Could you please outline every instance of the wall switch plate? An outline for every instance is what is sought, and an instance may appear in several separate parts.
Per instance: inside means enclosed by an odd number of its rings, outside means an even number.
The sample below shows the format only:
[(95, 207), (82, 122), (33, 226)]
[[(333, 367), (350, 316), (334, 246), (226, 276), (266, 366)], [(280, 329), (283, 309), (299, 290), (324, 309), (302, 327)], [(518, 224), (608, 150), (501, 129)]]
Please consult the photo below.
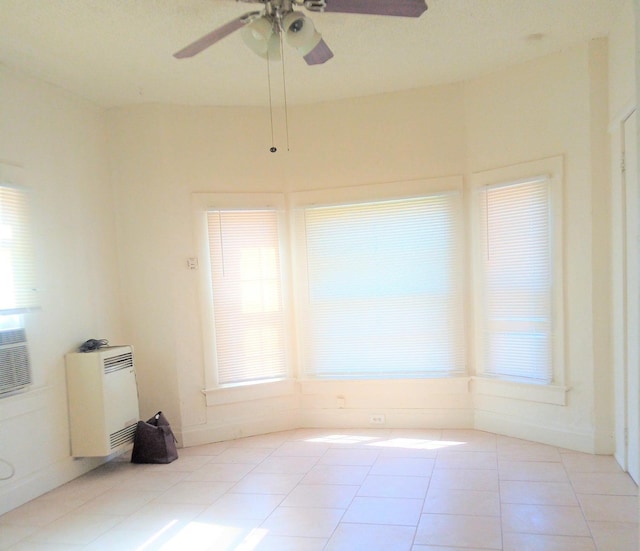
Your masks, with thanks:
[(194, 257), (192, 257), (187, 259), (187, 265), (188, 269), (193, 270), (197, 270), (198, 268), (198, 259)]

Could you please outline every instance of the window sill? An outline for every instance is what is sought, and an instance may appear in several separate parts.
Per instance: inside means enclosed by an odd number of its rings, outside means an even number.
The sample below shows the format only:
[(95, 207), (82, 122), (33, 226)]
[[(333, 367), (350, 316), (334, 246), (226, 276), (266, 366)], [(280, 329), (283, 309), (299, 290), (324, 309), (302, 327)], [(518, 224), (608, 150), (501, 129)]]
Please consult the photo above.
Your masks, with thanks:
[(294, 394), (296, 390), (295, 386), (296, 382), (291, 379), (261, 382), (209, 389), (205, 389), (202, 391), (205, 396), (207, 406), (215, 406), (270, 398)]
[(566, 406), (567, 402), (567, 395), (570, 389), (569, 387), (550, 384), (540, 384), (496, 379), (485, 377), (472, 377), (472, 389), (475, 394), (506, 398), (517, 400), (549, 404), (555, 405)]

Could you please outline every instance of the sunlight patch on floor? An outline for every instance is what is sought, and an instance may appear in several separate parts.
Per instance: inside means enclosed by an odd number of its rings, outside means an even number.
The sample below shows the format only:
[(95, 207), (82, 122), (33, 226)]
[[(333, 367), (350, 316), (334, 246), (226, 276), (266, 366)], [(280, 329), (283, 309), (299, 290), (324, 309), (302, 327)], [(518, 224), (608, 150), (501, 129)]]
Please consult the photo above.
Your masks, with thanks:
[(448, 441), (432, 440), (409, 438), (395, 438), (371, 443), (367, 445), (378, 447), (393, 448), (434, 450), (457, 446), (466, 444), (466, 442), (454, 441)]
[(330, 444), (362, 444), (370, 446), (389, 448), (398, 448), (420, 450), (434, 450), (464, 445), (468, 442), (461, 441), (448, 441), (417, 438), (388, 438), (377, 436), (354, 435), (340, 434), (335, 434), (305, 439), (306, 442), (310, 442)]
[[(256, 528), (249, 529), (239, 526), (231, 526), (216, 524), (209, 524), (201, 522), (190, 522), (176, 533), (169, 536), (169, 532), (179, 521), (173, 520), (155, 534), (135, 551), (147, 551), (151, 549), (159, 549), (159, 551), (182, 551), (186, 550), (193, 551), (254, 551), (267, 534), (269, 530)], [(158, 546), (167, 536), (171, 538), (159, 547)]]
[(375, 440), (379, 440), (379, 437), (362, 436), (352, 435), (337, 434), (335, 435), (331, 435), (314, 438), (310, 438), (305, 440), (307, 442), (311, 442), (335, 444), (352, 444), (365, 443), (370, 442)]
[(150, 548), (150, 546), (160, 539), (162, 535), (169, 531), (174, 526), (178, 523), (178, 520), (173, 520), (166, 525), (160, 530), (157, 532), (135, 551), (145, 551)]

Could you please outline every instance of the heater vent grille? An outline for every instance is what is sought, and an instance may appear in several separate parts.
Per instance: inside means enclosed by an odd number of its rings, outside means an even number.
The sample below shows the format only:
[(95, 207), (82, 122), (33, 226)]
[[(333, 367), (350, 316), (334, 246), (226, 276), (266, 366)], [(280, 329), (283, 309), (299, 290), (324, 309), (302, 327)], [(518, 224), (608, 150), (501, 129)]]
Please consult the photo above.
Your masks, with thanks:
[(120, 430), (115, 432), (110, 435), (110, 446), (112, 450), (123, 444), (129, 443), (133, 442), (137, 424), (137, 422), (133, 424)]
[(104, 358), (104, 373), (107, 374), (134, 367), (133, 366), (133, 354), (130, 352), (126, 353), (115, 356), (108, 358)]

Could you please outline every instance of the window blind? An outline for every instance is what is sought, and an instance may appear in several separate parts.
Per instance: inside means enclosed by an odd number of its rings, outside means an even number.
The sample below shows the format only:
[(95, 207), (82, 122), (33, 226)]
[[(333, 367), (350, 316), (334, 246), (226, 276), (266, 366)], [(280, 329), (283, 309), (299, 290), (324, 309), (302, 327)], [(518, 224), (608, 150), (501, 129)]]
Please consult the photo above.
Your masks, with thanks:
[(456, 374), (464, 371), (464, 356), (461, 290), (460, 197), (456, 192), (410, 199), (307, 208), (304, 213), (308, 278), (308, 304), (306, 314), (307, 375), (328, 378), (423, 377)]
[(225, 385), (258, 381), (286, 377), (284, 318), (280, 262), (280, 242), (278, 228), (278, 213), (274, 210), (223, 210), (207, 212), (207, 219), (214, 321), (216, 359), (218, 384)]
[(28, 195), (25, 190), (17, 187), (0, 185), (0, 315), (7, 315), (23, 313), (37, 307), (34, 262), (29, 221)]
[(485, 373), (491, 375), (524, 378), (546, 383), (552, 380), (551, 338), (552, 296), (552, 260), (550, 218), (550, 184), (548, 178), (540, 177), (530, 180), (485, 188), (481, 202), (484, 227), (483, 251), (485, 318)]

